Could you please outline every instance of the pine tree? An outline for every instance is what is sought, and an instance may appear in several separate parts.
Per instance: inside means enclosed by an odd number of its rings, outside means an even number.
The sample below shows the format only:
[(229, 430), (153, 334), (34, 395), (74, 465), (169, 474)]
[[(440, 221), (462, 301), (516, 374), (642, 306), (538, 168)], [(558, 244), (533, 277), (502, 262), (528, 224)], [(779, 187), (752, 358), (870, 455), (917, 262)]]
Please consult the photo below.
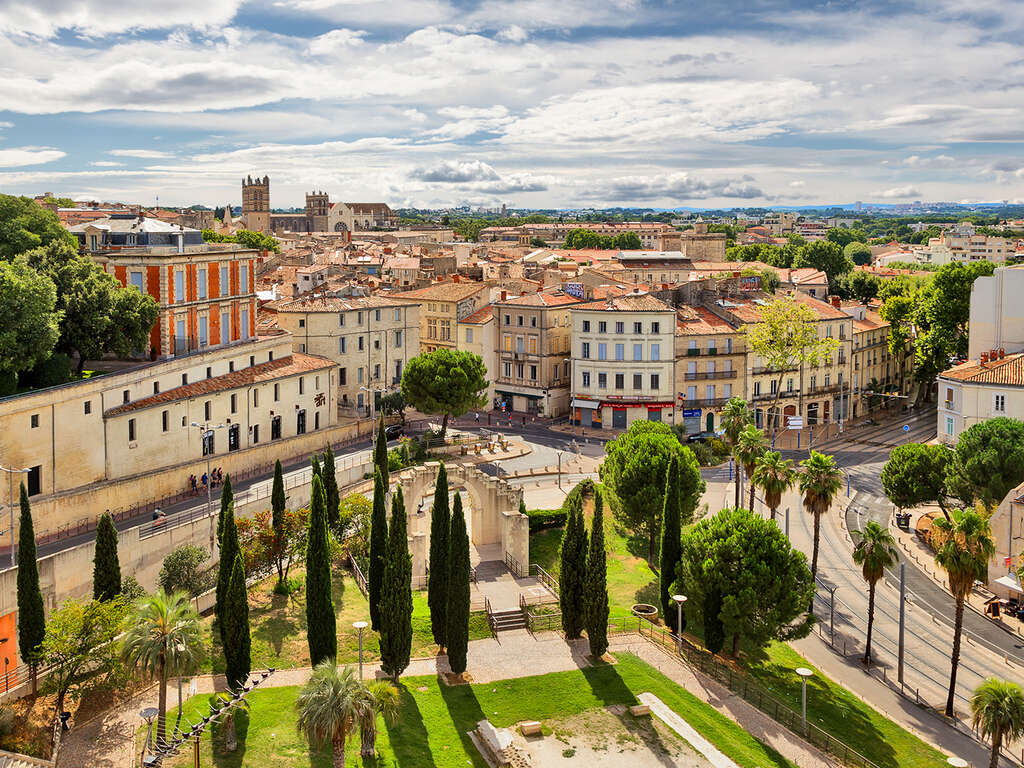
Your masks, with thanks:
[(322, 475), (324, 486), (328, 523), (330, 530), (336, 531), (340, 539), (341, 533), (338, 529), (340, 520), (339, 516), (340, 496), (336, 476), (335, 457), (331, 447), (328, 443), (323, 458)]
[[(659, 590), (662, 614), (666, 624), (674, 633), (677, 629), (677, 609), (672, 599), (672, 585), (677, 579), (678, 566), (681, 559), (681, 506), (678, 457), (673, 454), (666, 471), (663, 501), (659, 581)], [(681, 629), (685, 629), (685, 618)]]
[(287, 500), (284, 488), (282, 468), (280, 460), (276, 460), (275, 465), (271, 499), (272, 509), (272, 527), (274, 534), (275, 558), (279, 577), (278, 584), (284, 584), (283, 553), (284, 523)]
[(380, 609), (381, 593), (387, 554), (388, 530), (386, 511), (386, 488), (383, 475), (378, 467), (375, 471), (375, 477), (369, 548), (369, 572), (367, 576), (368, 599), (370, 612), (371, 625), (374, 630), (380, 631)]
[(431, 626), (434, 642), (442, 648), (446, 646), (446, 613), (448, 601), (449, 555), (449, 539), (451, 523), (447, 474), (443, 461), (437, 475), (431, 514), (430, 544), (428, 569), (428, 603), (430, 614)]
[(311, 663), (314, 667), (323, 660), (337, 656), (336, 618), (333, 604), (325, 494), (321, 480), (317, 474), (312, 482), (306, 565), (306, 602), (307, 634)]
[(319, 458), (318, 454), (314, 453), (311, 457), (311, 462), (312, 472), (313, 476), (321, 479), (321, 483), (323, 482), (322, 469)]
[(109, 513), (104, 513), (97, 526), (95, 547), (93, 580), (94, 584), (94, 600), (109, 601), (121, 593), (121, 574), (118, 555), (118, 535), (112, 518)]
[[(221, 542), (225, 515), (229, 506), (233, 504), (233, 492), (230, 479), (230, 475), (226, 475), (220, 499), (220, 508), (217, 526), (217, 540), (219, 545)], [(208, 482), (213, 481), (208, 476)]]
[(387, 449), (387, 444), (383, 419), (378, 419), (378, 429), (374, 447), (373, 459), (375, 467), (379, 468), (384, 477), (389, 477)]
[(600, 490), (595, 492), (595, 501), (586, 571), (586, 582), (584, 590), (584, 598), (586, 602), (586, 613), (585, 622), (591, 655), (598, 658), (604, 655), (608, 648), (607, 629), (609, 610), (603, 516), (603, 502)]
[(721, 592), (716, 588), (711, 588), (706, 591), (702, 610), (704, 624), (705, 646), (712, 654), (717, 654), (722, 650), (725, 640), (724, 626), (720, 616), (723, 602)]
[(460, 675), (466, 670), (468, 644), (470, 604), (470, 549), (463, 507), (460, 494), (455, 493), (449, 533), (450, 553), (447, 564), (448, 576), (447, 604), (445, 613), (447, 624), (445, 632), (448, 662), (452, 672)]
[(251, 671), (251, 644), (245, 570), (241, 553), (237, 553), (232, 567), (225, 601), (223, 622), (223, 644), (226, 666), (225, 673), (228, 685), (233, 690), (238, 690), (244, 685)]
[(406, 515), (402, 491), (399, 485), (393, 496), (391, 517), (388, 536), (386, 565), (382, 587), (380, 617), (380, 650), (382, 670), (397, 682), (400, 675), (408, 666), (411, 654), (412, 632), (412, 598), (411, 585), (412, 559), (408, 548)]
[(23, 661), (29, 665), (32, 685), (32, 695), (36, 696), (37, 686), (38, 652), (45, 635), (45, 623), (44, 604), (39, 585), (35, 537), (28, 496), (24, 483), (20, 487), (20, 523), (18, 553), (17, 594), (18, 616), (18, 645)]
[(583, 591), (586, 573), (587, 536), (583, 518), (581, 494), (577, 496), (570, 505), (565, 530), (562, 537), (559, 583), (559, 594), (563, 628), (568, 640), (579, 638), (583, 629), (584, 621)]
[(224, 636), (224, 607), (234, 561), (235, 557), (240, 553), (237, 531), (234, 516), (233, 500), (228, 506), (225, 512), (219, 561), (215, 607), (215, 615), (219, 624), (222, 641)]

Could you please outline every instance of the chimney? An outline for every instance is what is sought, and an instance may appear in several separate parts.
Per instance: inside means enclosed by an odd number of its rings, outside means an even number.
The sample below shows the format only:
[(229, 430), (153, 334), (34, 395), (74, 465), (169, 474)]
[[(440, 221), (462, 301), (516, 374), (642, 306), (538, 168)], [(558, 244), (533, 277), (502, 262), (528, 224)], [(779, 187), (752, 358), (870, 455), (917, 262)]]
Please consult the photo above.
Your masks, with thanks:
[(500, 301), (505, 302), (507, 298), (507, 292), (506, 290), (502, 290), (500, 296)]
[(991, 349), (989, 352), (989, 357), (990, 361), (994, 361), (998, 359), (998, 350), (996, 349)]
[(836, 295), (830, 296), (832, 305), (835, 308), (841, 308), (841, 298)]
[(1005, 348), (1000, 347), (1002, 348), (999, 348), (999, 359), (1004, 359), (1005, 357)]
[(989, 359), (989, 354), (986, 352), (982, 352), (981, 355), (980, 359), (980, 363), (983, 365), (987, 363)]
[(459, 283), (460, 278), (459, 274), (455, 273), (457, 274), (453, 274), (453, 282), (455, 283)]

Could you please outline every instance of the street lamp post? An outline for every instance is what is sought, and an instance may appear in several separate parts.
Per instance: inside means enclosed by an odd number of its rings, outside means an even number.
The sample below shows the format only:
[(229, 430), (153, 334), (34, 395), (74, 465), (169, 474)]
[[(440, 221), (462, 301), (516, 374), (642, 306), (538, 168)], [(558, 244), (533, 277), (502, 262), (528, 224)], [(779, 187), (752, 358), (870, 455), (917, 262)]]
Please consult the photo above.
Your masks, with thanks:
[(677, 624), (676, 628), (677, 634), (677, 649), (679, 654), (682, 655), (683, 644), (682, 635), (682, 620), (683, 606), (686, 602), (688, 598), (685, 595), (677, 594), (672, 596), (672, 600), (676, 603), (677, 609)]
[(802, 685), (802, 728), (803, 734), (806, 738), (807, 732), (807, 679), (813, 675), (813, 671), (804, 667), (800, 667), (795, 670), (800, 677)]
[(353, 625), (359, 632), (358, 648), (359, 670), (359, 679), (363, 680), (363, 630), (368, 627), (368, 622), (364, 621), (356, 621)]
[[(212, 487), (211, 462), (212, 450), (208, 451), (206, 449), (205, 442), (201, 443), (207, 462), (206, 484), (207, 494), (207, 516), (211, 515), (212, 507)], [(205, 441), (208, 436), (212, 436), (214, 430), (224, 428), (223, 424), (212, 426), (208, 423), (200, 424), (196, 422), (191, 422), (190, 427), (201, 429), (201, 441)]]
[(561, 483), (561, 466), (563, 451), (556, 451), (558, 460), (558, 473), (557, 475), (558, 481), (557, 483), (560, 490), (562, 486)]
[(29, 468), (22, 469), (0, 466), (0, 469), (8, 474), (9, 482), (9, 502), (11, 547), (10, 556), (10, 566), (13, 568), (15, 564), (15, 531), (14, 516), (13, 493), (13, 474), (17, 473), (26, 474), (30, 472)]

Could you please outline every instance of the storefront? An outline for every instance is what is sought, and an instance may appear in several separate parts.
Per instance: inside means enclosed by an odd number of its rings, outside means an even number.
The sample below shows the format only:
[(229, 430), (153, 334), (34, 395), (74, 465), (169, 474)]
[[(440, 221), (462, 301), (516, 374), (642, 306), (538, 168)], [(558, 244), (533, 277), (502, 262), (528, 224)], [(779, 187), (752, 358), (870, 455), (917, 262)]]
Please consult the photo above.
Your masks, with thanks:
[(571, 423), (576, 426), (601, 428), (601, 418), (600, 401), (581, 399), (577, 398), (572, 401), (571, 406), (570, 415)]

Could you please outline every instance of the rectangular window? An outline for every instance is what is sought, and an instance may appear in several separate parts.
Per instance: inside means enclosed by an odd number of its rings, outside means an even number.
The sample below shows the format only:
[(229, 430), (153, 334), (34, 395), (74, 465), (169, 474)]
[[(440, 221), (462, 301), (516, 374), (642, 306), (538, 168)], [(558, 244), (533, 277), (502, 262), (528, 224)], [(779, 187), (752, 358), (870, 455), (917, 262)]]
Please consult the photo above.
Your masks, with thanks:
[(208, 421), (211, 420), (211, 401), (204, 401), (204, 420)]
[(27, 482), (27, 492), (29, 496), (38, 495), (41, 491), (41, 466), (37, 465), (30, 468), (26, 476)]
[(165, 410), (161, 412), (162, 426), (162, 431), (166, 433), (169, 429), (169, 411)]
[(375, 380), (380, 378), (380, 364), (375, 364), (374, 369), (374, 377), (373, 377)]
[(723, 398), (727, 399), (732, 397), (732, 383), (727, 383), (723, 385)]
[(240, 312), (240, 334), (242, 339), (247, 339), (250, 337), (249, 326), (249, 314), (248, 309), (242, 309)]
[(620, 390), (624, 389), (624, 374), (620, 373), (615, 373), (615, 389)]
[(345, 323), (345, 317), (343, 313), (339, 313), (339, 327), (344, 327)]
[(84, 414), (86, 414), (87, 415), (91, 413), (91, 401), (85, 401), (84, 404)]
[(642, 322), (634, 322), (633, 329), (634, 334), (642, 334)]
[(188, 383), (188, 374), (184, 372), (181, 376), (181, 380), (182, 386), (187, 385)]
[(249, 292), (248, 266), (242, 263), (239, 267), (239, 294), (245, 294)]
[(469, 344), (473, 343), (473, 328), (465, 328), (465, 343)]
[(517, 318), (517, 326), (523, 326), (524, 322), (524, 318), (522, 315), (518, 315)]
[(144, 284), (144, 274), (140, 271), (134, 271), (129, 274), (129, 284), (137, 288), (140, 292), (145, 293)]
[(358, 351), (363, 351), (364, 349), (364, 338), (363, 336), (359, 336), (357, 342), (357, 347)]
[(624, 333), (624, 322), (618, 321), (615, 324), (615, 331), (618, 335)]
[(296, 428), (296, 434), (300, 435), (306, 433), (306, 411), (304, 409), (297, 411)]
[(587, 342), (582, 342), (581, 345), (581, 357), (585, 359), (590, 359), (590, 344)]
[(511, 324), (510, 315), (505, 313), (504, 318), (504, 325), (507, 326)]
[(651, 333), (656, 334), (660, 333), (660, 322), (651, 322)]
[(948, 436), (954, 436), (954, 421), (953, 417), (946, 417), (945, 432)]
[(228, 428), (228, 451), (237, 451), (240, 447), (240, 425), (234, 424)]
[(598, 328), (598, 332), (603, 334), (607, 332), (607, 323), (604, 321), (599, 321)]
[[(660, 386), (660, 374), (651, 374), (650, 379), (650, 385), (652, 390), (657, 390)], [(711, 389), (713, 390), (713, 386)]]
[(394, 321), (398, 322), (401, 321), (401, 310), (400, 308), (396, 308), (395, 310), (394, 308)]
[(128, 438), (129, 442), (134, 442), (136, 439), (136, 422), (134, 418), (128, 419)]
[(220, 283), (219, 296), (222, 297), (229, 296), (230, 294), (229, 267), (227, 266), (220, 266)]
[(279, 401), (279, 383), (275, 383), (273, 391), (273, 399), (275, 402)]
[(998, 413), (1005, 413), (1006, 409), (1006, 400), (1004, 394), (995, 394), (994, 397), (994, 406), (993, 410)]
[(712, 400), (715, 398), (715, 385), (706, 385), (705, 399)]
[(234, 393), (230, 395), (230, 412), (233, 414), (237, 412), (237, 394)]
[(347, 369), (343, 367), (339, 369), (339, 384), (342, 386), (346, 385), (347, 381), (346, 382), (347, 376)]
[(175, 303), (180, 303), (185, 301), (185, 279), (184, 271), (179, 270), (174, 272), (174, 295)]
[(607, 374), (603, 372), (598, 372), (598, 388), (602, 389), (607, 388)]
[(511, 378), (512, 372), (512, 365), (509, 361), (504, 364), (504, 378)]
[(633, 390), (642, 390), (642, 383), (643, 379), (642, 374), (636, 373), (633, 376)]
[(503, 339), (503, 347), (505, 351), (512, 351), (512, 334), (504, 334)]
[(590, 388), (591, 378), (591, 374), (587, 371), (583, 371), (581, 374), (582, 386), (586, 388)]
[(521, 380), (524, 376), (524, 364), (518, 363), (516, 366), (516, 377)]
[(30, 424), (31, 428), (39, 428), (39, 414), (32, 414), (30, 417)]
[(360, 366), (357, 370), (357, 384), (363, 384), (364, 369)]
[[(402, 348), (402, 331), (398, 329), (395, 333), (395, 348)], [(468, 340), (471, 341), (471, 338)]]
[(381, 319), (381, 311), (380, 309), (376, 309), (375, 311), (374, 309), (374, 321), (379, 322)]
[(656, 343), (651, 344), (651, 361), (660, 361), (660, 345)]
[(761, 381), (756, 381), (753, 386), (754, 392), (754, 396), (756, 397), (760, 396), (761, 392)]
[(537, 378), (537, 365), (530, 365), (530, 379), (536, 382)]
[(235, 364), (233, 360), (230, 360), (228, 364), (229, 373), (234, 372), (235, 368)]
[(281, 437), (281, 416), (274, 416), (271, 420), (271, 440), (280, 439)]
[(589, 320), (583, 320), (582, 323), (582, 331), (585, 332), (590, 332), (591, 324)]
[(624, 344), (620, 343), (615, 343), (615, 360), (619, 361), (623, 361), (625, 359), (624, 354)]
[(516, 336), (516, 352), (521, 355), (524, 351), (524, 338), (521, 336)]
[(259, 403), (259, 389), (253, 389), (253, 408), (258, 407)]
[(531, 336), (529, 339), (529, 354), (537, 354), (537, 337)]
[(203, 316), (199, 318), (199, 343), (200, 347), (206, 347), (208, 343), (208, 321), (207, 317)]
[(320, 414), (317, 410), (314, 414), (314, 430), (319, 430), (320, 426)]
[(598, 343), (598, 360), (605, 360), (607, 357), (607, 344), (603, 343)]
[(643, 349), (642, 344), (633, 344), (633, 361), (639, 361), (643, 359), (642, 349)]
[(531, 320), (531, 327), (537, 327), (537, 317), (532, 315)]
[(696, 392), (696, 386), (688, 386), (687, 393), (687, 400), (694, 401), (697, 399)]
[(203, 267), (199, 267), (197, 271), (197, 294), (199, 299), (207, 299), (207, 270)]

